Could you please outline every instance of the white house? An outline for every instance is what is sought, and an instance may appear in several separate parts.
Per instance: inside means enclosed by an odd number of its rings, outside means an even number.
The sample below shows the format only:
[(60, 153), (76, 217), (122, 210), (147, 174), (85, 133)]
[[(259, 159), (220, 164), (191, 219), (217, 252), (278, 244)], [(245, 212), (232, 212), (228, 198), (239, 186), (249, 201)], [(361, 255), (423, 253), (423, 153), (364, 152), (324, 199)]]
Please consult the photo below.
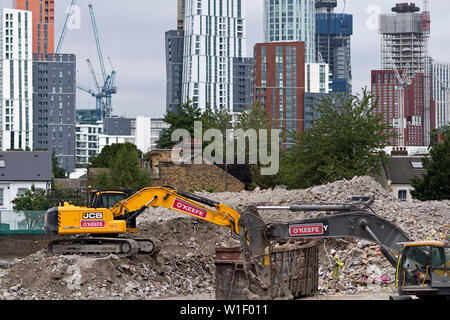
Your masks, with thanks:
[(51, 188), (52, 172), (52, 155), (50, 151), (34, 152), (9, 151), (5, 152), (0, 152), (0, 212), (14, 209), (11, 201), (15, 199), (17, 195), (32, 187), (33, 183), (36, 189), (47, 190)]

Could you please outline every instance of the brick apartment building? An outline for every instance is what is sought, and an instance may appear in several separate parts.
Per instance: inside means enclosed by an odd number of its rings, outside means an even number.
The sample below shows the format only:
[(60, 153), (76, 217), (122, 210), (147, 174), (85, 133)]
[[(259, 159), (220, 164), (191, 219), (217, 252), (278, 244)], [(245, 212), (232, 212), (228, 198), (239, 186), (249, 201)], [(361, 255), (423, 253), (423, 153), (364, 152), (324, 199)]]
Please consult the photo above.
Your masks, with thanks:
[[(404, 91), (404, 99), (405, 103), (404, 114), (405, 124), (404, 128), (405, 146), (425, 146), (425, 128), (424, 124), (425, 119), (424, 100), (424, 74), (419, 72), (416, 76), (411, 78), (411, 83)], [(378, 100), (378, 105), (376, 111), (377, 114), (382, 114), (385, 122), (395, 127), (398, 125), (398, 105), (399, 101), (398, 92), (398, 82), (394, 70), (372, 70), (371, 79), (372, 92)], [(389, 142), (396, 147), (398, 143), (397, 139), (393, 139)], [(433, 128), (435, 124), (433, 122), (429, 125)], [(400, 73), (404, 73), (401, 69)]]
[[(270, 43), (259, 43), (255, 45), (254, 50), (255, 63), (254, 82), (254, 99), (266, 108), (269, 118), (274, 119), (273, 128), (282, 129), (288, 132), (300, 132), (304, 130), (304, 121), (303, 117), (304, 111), (305, 77), (305, 46), (304, 42), (272, 42)], [(290, 144), (289, 139), (286, 139), (285, 144)]]
[(55, 0), (49, 0), (40, 1), (34, 0), (13, 0), (13, 6), (15, 9), (31, 11), (33, 14), (32, 30), (33, 38), (33, 53), (44, 54), (54, 53), (54, 49), (55, 13)]

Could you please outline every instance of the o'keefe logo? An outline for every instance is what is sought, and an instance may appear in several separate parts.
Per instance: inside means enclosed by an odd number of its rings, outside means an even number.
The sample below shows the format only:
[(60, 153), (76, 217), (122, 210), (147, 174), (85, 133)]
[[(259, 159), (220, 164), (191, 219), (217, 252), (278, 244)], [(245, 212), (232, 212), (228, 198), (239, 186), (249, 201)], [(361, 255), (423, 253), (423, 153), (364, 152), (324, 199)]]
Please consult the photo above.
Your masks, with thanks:
[(314, 224), (294, 225), (290, 225), (289, 228), (289, 235), (293, 237), (310, 236), (315, 236), (324, 235), (328, 228), (328, 225), (324, 225), (321, 223), (319, 224)]
[(204, 219), (206, 218), (208, 213), (204, 210), (194, 206), (181, 200), (177, 199), (175, 199), (172, 208), (185, 213), (199, 217)]
[(81, 228), (105, 228), (106, 224), (104, 220), (81, 220), (80, 224), (81, 226)]

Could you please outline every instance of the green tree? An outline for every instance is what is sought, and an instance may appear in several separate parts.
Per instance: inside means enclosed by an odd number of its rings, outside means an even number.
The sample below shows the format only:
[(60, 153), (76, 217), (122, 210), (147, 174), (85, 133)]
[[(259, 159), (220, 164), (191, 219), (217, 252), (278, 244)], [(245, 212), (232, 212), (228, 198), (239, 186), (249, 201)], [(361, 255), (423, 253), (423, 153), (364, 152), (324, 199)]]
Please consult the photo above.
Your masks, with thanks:
[[(237, 129), (241, 129), (245, 132), (249, 130), (254, 130), (257, 132), (258, 142), (258, 154), (262, 142), (262, 138), (259, 134), (259, 130), (263, 129), (267, 130), (267, 140), (265, 141), (268, 148), (268, 154), (272, 153), (271, 144), (271, 140), (270, 136), (272, 127), (272, 122), (269, 118), (266, 108), (257, 102), (248, 109), (237, 116)], [(249, 187), (251, 189), (258, 187), (265, 189), (271, 188), (279, 184), (278, 175), (271, 176), (261, 175), (261, 169), (262, 165), (259, 163), (249, 165), (250, 169), (251, 179), (252, 181)], [(250, 158), (249, 149), (245, 150), (246, 159)]]
[(268, 116), (266, 108), (257, 102), (246, 110), (237, 115), (237, 128), (243, 129), (245, 131), (249, 129), (253, 129), (257, 130), (262, 129), (271, 129), (272, 125), (271, 121)]
[(436, 200), (440, 201), (450, 199), (450, 146), (450, 137), (443, 137), (444, 141), (441, 143), (433, 143), (433, 145), (430, 149), (430, 157), (422, 160), (423, 165), (427, 172), (419, 177), (412, 178), (411, 185), (415, 188), (411, 192), (413, 198), (423, 201)]
[(210, 129), (217, 129), (221, 131), (224, 136), (227, 130), (233, 128), (231, 116), (227, 109), (223, 107), (214, 110), (206, 109), (202, 114), (199, 120), (202, 121), (203, 131)]
[[(215, 163), (220, 167), (224, 169), (224, 180), (225, 190), (228, 190), (229, 164), (226, 157), (227, 131), (233, 129), (232, 118), (226, 108), (222, 107), (214, 110), (214, 111), (208, 108), (202, 115), (200, 119), (202, 123), (203, 133), (203, 137), (205, 137), (205, 132), (210, 129), (214, 129), (219, 131), (222, 137), (221, 141), (216, 141), (221, 143), (223, 148), (215, 149), (211, 152), (211, 156), (220, 161), (220, 163)], [(215, 137), (210, 139), (214, 141), (208, 141), (203, 140), (203, 150), (207, 151), (208, 145), (215, 146), (214, 142)], [(203, 152), (204, 156), (208, 158), (207, 152)]]
[(43, 225), (43, 212), (36, 212), (39, 211), (46, 211), (51, 205), (50, 201), (47, 198), (45, 191), (41, 190), (36, 190), (34, 183), (29, 190), (28, 188), (24, 193), (19, 195), (13, 200), (11, 202), (13, 205), (13, 210), (21, 214), (24, 214), (27, 225), (27, 230), (35, 230), (41, 228)]
[(52, 154), (52, 167), (53, 177), (56, 178), (66, 178), (66, 170), (58, 166), (58, 161), (56, 156), (54, 152)]
[(383, 122), (383, 117), (375, 113), (378, 101), (364, 88), (361, 95), (349, 95), (343, 94), (323, 98), (316, 106), (316, 111), (320, 116), (314, 123), (312, 129), (303, 132), (295, 136), (296, 145), (286, 150), (283, 154), (280, 171), (281, 181), (290, 188), (306, 188), (342, 179), (350, 179), (356, 176), (360, 176), (380, 172), (380, 160), (384, 159), (383, 149), (395, 135), (391, 126)]
[[(215, 110), (208, 109), (201, 114), (200, 121), (202, 122), (203, 136), (207, 130), (214, 129), (219, 130), (222, 136), (223, 149), (220, 151), (223, 157), (222, 161), (225, 163), (226, 149), (226, 144), (227, 130), (233, 129), (232, 121), (230, 113), (223, 107)], [(214, 141), (203, 141), (203, 150)]]
[(181, 105), (177, 106), (177, 112), (173, 112), (169, 111), (168, 112), (163, 119), (168, 125), (169, 123), (169, 128), (164, 130), (157, 144), (158, 148), (165, 149), (170, 149), (179, 142), (172, 142), (172, 134), (175, 130), (180, 129), (185, 129), (189, 132), (191, 137), (194, 137), (194, 121), (201, 121), (202, 112), (199, 108), (195, 106), (189, 101)]
[(135, 144), (127, 142), (122, 144), (113, 144), (109, 146), (105, 146), (102, 150), (100, 154), (95, 157), (91, 159), (91, 164), (88, 166), (91, 168), (110, 168), (121, 150), (125, 149), (128, 153), (137, 152), (139, 159), (142, 155), (142, 151), (138, 149)]
[(93, 179), (93, 184), (95, 188), (104, 189), (128, 189), (139, 190), (150, 185), (150, 174), (146, 171), (140, 168), (139, 163), (139, 158), (138, 153), (134, 150), (130, 150), (124, 146), (118, 153), (116, 158), (111, 163), (109, 168), (97, 174)]
[(440, 142), (440, 139), (444, 139), (450, 137), (450, 125), (444, 125), (446, 126), (441, 126), (443, 127), (433, 129), (430, 134), (430, 142), (431, 146)]

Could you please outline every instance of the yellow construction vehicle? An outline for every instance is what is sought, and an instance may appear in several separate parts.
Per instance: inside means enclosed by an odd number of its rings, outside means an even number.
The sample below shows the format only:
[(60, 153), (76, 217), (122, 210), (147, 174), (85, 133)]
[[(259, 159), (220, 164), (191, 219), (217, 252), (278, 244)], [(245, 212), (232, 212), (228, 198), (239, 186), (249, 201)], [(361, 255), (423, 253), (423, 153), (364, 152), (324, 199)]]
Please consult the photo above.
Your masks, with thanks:
[[(153, 187), (143, 189), (129, 197), (126, 192), (108, 191), (94, 192), (89, 207), (78, 207), (67, 204), (47, 210), (44, 228), (47, 233), (62, 235), (67, 237), (49, 242), (49, 251), (57, 254), (98, 253), (113, 253), (129, 255), (140, 254), (156, 254), (160, 249), (159, 241), (155, 239), (136, 239), (123, 236), (137, 231), (136, 218), (150, 207), (164, 207), (228, 228), (234, 237), (240, 240), (246, 275), (258, 283), (260, 289), (251, 291), (247, 286), (248, 296), (256, 295), (272, 297), (273, 273), (272, 251), (275, 243), (301, 239), (336, 238), (355, 238), (364, 239), (378, 244), (381, 252), (397, 271), (396, 282), (400, 296), (393, 298), (415, 295), (422, 298), (429, 297), (450, 299), (450, 248), (448, 232), (438, 241), (429, 240), (421, 242), (414, 241), (395, 224), (375, 214), (370, 206), (374, 199), (370, 197), (353, 197), (348, 203), (334, 204), (293, 204), (289, 206), (265, 207), (250, 206), (242, 213), (215, 201), (169, 187)], [(332, 213), (318, 218), (279, 223), (266, 223), (259, 214), (260, 210), (291, 211), (324, 211)], [(286, 291), (284, 296), (289, 297), (290, 293)]]
[(432, 297), (436, 295), (446, 295), (448, 300), (450, 293), (450, 247), (449, 243), (450, 237), (449, 231), (450, 225), (445, 225), (436, 233), (439, 239), (435, 240), (415, 241), (404, 243), (404, 248), (399, 256), (398, 260), (396, 276), (396, 285), (401, 296), (415, 295), (421, 297)]
[[(137, 232), (136, 223), (136, 218), (150, 207), (164, 207), (229, 228), (234, 234), (238, 235), (238, 222), (240, 215), (233, 209), (224, 205), (167, 187), (145, 188), (130, 196), (126, 192), (118, 191), (93, 191), (88, 207), (79, 207), (65, 203), (61, 206), (52, 208), (46, 213), (44, 228), (47, 233), (68, 236), (76, 235), (76, 238), (62, 238), (49, 243), (49, 250), (55, 254), (84, 253), (112, 253), (132, 255), (138, 253), (156, 254), (159, 250), (159, 241), (154, 239), (134, 239), (119, 237), (117, 236)], [(201, 203), (215, 208), (211, 209)], [(89, 237), (80, 237), (84, 235), (89, 235)]]

